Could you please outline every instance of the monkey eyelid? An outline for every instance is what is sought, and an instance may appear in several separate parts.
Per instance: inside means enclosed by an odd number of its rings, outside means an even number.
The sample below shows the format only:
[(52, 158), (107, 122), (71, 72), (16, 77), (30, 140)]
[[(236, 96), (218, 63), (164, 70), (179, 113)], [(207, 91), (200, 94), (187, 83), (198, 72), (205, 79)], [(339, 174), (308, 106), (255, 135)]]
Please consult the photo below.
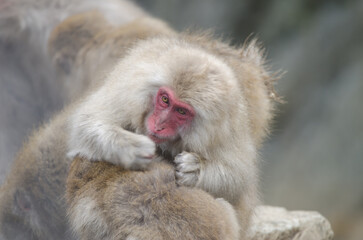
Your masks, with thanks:
[(175, 110), (181, 115), (187, 115), (188, 111), (188, 110), (181, 107), (177, 107)]
[(159, 92), (158, 95), (158, 105), (162, 106), (163, 107), (168, 107), (170, 104), (170, 99), (167, 93), (163, 92)]

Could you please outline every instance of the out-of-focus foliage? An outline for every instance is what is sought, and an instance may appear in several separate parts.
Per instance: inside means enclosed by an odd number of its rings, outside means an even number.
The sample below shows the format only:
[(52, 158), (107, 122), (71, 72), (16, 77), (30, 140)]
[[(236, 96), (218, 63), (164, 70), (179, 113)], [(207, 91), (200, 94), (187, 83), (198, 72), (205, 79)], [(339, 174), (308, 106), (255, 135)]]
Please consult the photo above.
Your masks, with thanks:
[(279, 106), (273, 133), (262, 152), (262, 181), (263, 201), (269, 204), (279, 205), (292, 209), (304, 209), (321, 211), (331, 222), (336, 234), (336, 239), (360, 239), (363, 235), (363, 52), (363, 2), (358, 0), (345, 1), (323, 0), (325, 1), (303, 0), (292, 1), (284, 0), (263, 1), (259, 0), (195, 0), (138, 0), (153, 14), (164, 19), (179, 30), (189, 27), (212, 28), (237, 44), (241, 43), (252, 33), (260, 39), (266, 47), (268, 58), (274, 70), (279, 68), (288, 71), (278, 84), (278, 91), (285, 99), (287, 103)]

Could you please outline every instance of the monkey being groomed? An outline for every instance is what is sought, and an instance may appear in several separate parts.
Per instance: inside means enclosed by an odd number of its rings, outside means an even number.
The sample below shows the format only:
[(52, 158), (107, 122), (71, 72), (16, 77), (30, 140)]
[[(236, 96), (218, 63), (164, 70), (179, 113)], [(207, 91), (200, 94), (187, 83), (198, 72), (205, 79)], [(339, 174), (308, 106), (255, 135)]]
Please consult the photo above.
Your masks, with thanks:
[(162, 163), (152, 163), (148, 171), (127, 171), (123, 168), (104, 162), (91, 162), (86, 159), (76, 158), (72, 163), (67, 182), (67, 199), (69, 203), (69, 213), (72, 224), (81, 235), (81, 239), (156, 239), (238, 239), (239, 229), (235, 212), (230, 204), (222, 199), (215, 199), (208, 194), (196, 188), (177, 187), (173, 168), (170, 164)]
[[(248, 226), (250, 217), (257, 202), (257, 151), (268, 130), (268, 126), (272, 116), (273, 74), (267, 71), (261, 51), (254, 41), (239, 48), (232, 47), (208, 34), (188, 33), (177, 33), (162, 22), (149, 16), (135, 6), (128, 12), (131, 3), (120, 1), (109, 1), (117, 7), (107, 8), (102, 1), (79, 1), (83, 11), (64, 11), (61, 17), (68, 16), (52, 26), (50, 35), (44, 34), (49, 42), (45, 58), (52, 62), (52, 68), (58, 73), (56, 81), (60, 81), (69, 87), (69, 95), (74, 101), (30, 137), (18, 155), (5, 183), (1, 188), (0, 203), (0, 233), (8, 239), (181, 239), (236, 239), (239, 235), (244, 239)], [(135, 15), (121, 21), (117, 11), (129, 14), (135, 11)], [(12, 19), (17, 17), (21, 20), (22, 16), (15, 11)], [(32, 34), (32, 25), (26, 32)]]

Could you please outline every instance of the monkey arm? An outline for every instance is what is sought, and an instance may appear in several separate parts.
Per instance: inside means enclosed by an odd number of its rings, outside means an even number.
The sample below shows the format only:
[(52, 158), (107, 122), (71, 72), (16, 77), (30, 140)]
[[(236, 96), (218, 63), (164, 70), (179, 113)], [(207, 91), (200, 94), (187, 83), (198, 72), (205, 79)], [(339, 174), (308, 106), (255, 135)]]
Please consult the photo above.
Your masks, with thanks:
[(217, 161), (214, 159), (206, 159), (199, 156), (198, 154), (184, 152), (181, 154), (177, 155), (175, 159), (176, 167), (176, 179), (179, 184), (191, 187), (196, 187), (204, 190), (216, 197), (221, 197), (225, 199), (234, 206), (237, 212), (239, 222), (241, 229), (240, 235), (244, 236), (248, 227), (251, 216), (254, 208), (258, 203), (257, 174), (257, 169), (255, 161), (255, 157), (253, 153), (249, 156), (246, 153), (243, 158), (240, 158), (244, 155), (235, 155), (231, 152), (227, 152)]
[[(250, 163), (244, 160), (236, 161), (228, 161), (228, 157), (225, 162), (219, 161), (215, 163), (210, 160), (205, 159), (194, 153), (184, 152), (176, 156), (175, 160), (176, 166), (176, 177), (180, 185), (185, 185), (191, 187), (198, 187), (210, 193), (214, 196), (224, 198), (233, 204), (237, 203), (242, 196), (242, 194), (251, 191), (257, 191), (254, 189), (245, 189), (249, 186), (255, 186), (257, 181), (257, 174), (253, 171), (256, 167), (248, 166), (244, 163)], [(244, 170), (249, 168), (249, 171)]]
[[(109, 86), (103, 86), (93, 94), (75, 106), (74, 110), (70, 117), (68, 122), (70, 130), (70, 135), (68, 139), (68, 147), (69, 149), (68, 156), (72, 158), (76, 156), (84, 157), (92, 161), (100, 159), (123, 167), (127, 169), (145, 169), (155, 153), (155, 145), (153, 141), (147, 137), (139, 134), (134, 133), (123, 128), (123, 126), (127, 126), (129, 122), (128, 117), (130, 117), (127, 110), (126, 104), (122, 104), (124, 100), (118, 95), (125, 96), (127, 100), (127, 95), (122, 91), (109, 94)], [(120, 98), (121, 103), (115, 101)], [(106, 107), (104, 105), (113, 105)]]
[(118, 126), (113, 125), (106, 122), (94, 120), (88, 121), (85, 119), (79, 124), (75, 123), (75, 127), (74, 131), (71, 131), (70, 143), (69, 145), (70, 149), (69, 156), (73, 157), (78, 155), (90, 159), (91, 161), (97, 159), (103, 159), (108, 162), (125, 167), (127, 169), (145, 169), (150, 162), (151, 158), (154, 154), (155, 150), (155, 144), (147, 137), (130, 132)]
[(249, 227), (251, 217), (255, 207), (258, 203), (258, 188), (257, 190), (258, 182), (257, 169), (254, 154), (248, 155), (248, 151), (244, 151), (245, 154), (235, 154), (239, 152), (227, 153), (216, 163), (212, 163), (213, 159), (207, 160), (202, 160), (200, 176), (196, 186), (210, 193), (215, 197), (219, 196), (225, 198), (228, 202), (232, 204), (237, 212), (240, 228), (240, 236), (245, 236)]

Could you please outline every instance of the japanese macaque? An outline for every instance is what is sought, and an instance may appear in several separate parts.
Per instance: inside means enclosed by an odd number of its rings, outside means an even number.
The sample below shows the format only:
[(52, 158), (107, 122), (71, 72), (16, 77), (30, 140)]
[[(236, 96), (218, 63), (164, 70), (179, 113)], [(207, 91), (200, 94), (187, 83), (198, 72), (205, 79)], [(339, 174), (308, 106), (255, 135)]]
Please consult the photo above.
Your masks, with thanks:
[[(181, 231), (186, 231), (184, 239), (203, 239), (210, 230), (216, 239), (236, 239), (239, 234), (242, 239), (248, 229), (249, 219), (257, 202), (257, 150), (268, 131), (268, 125), (272, 116), (273, 74), (266, 69), (261, 51), (254, 40), (238, 49), (213, 38), (208, 34), (176, 33), (165, 24), (145, 14), (125, 23), (116, 25), (101, 11), (89, 11), (69, 17), (55, 27), (49, 37), (49, 56), (58, 72), (59, 79), (75, 86), (72, 97), (79, 91), (78, 99), (32, 135), (19, 153), (6, 182), (1, 188), (0, 203), (0, 232), (9, 239), (14, 239), (22, 234), (28, 239), (70, 239), (74, 237), (68, 229), (73, 229), (81, 239), (135, 239), (180, 239)], [(238, 224), (236, 228), (233, 211), (237, 212)], [(163, 201), (168, 207), (159, 207)], [(135, 221), (126, 221), (128, 215)], [(215, 200), (211, 196), (227, 200)], [(146, 205), (150, 201), (156, 205)]]
[(69, 205), (68, 211), (72, 225), (80, 235), (80, 239), (90, 240), (95, 239), (146, 239), (150, 240), (169, 239), (184, 239), (188, 240), (195, 239), (238, 239), (239, 229), (236, 214), (232, 206), (221, 198), (215, 199), (205, 192), (196, 188), (180, 187), (176, 185), (173, 165), (165, 163), (152, 163), (147, 171), (128, 171), (123, 168), (104, 162), (91, 162), (87, 159), (75, 158), (71, 165), (67, 183), (67, 198)]

